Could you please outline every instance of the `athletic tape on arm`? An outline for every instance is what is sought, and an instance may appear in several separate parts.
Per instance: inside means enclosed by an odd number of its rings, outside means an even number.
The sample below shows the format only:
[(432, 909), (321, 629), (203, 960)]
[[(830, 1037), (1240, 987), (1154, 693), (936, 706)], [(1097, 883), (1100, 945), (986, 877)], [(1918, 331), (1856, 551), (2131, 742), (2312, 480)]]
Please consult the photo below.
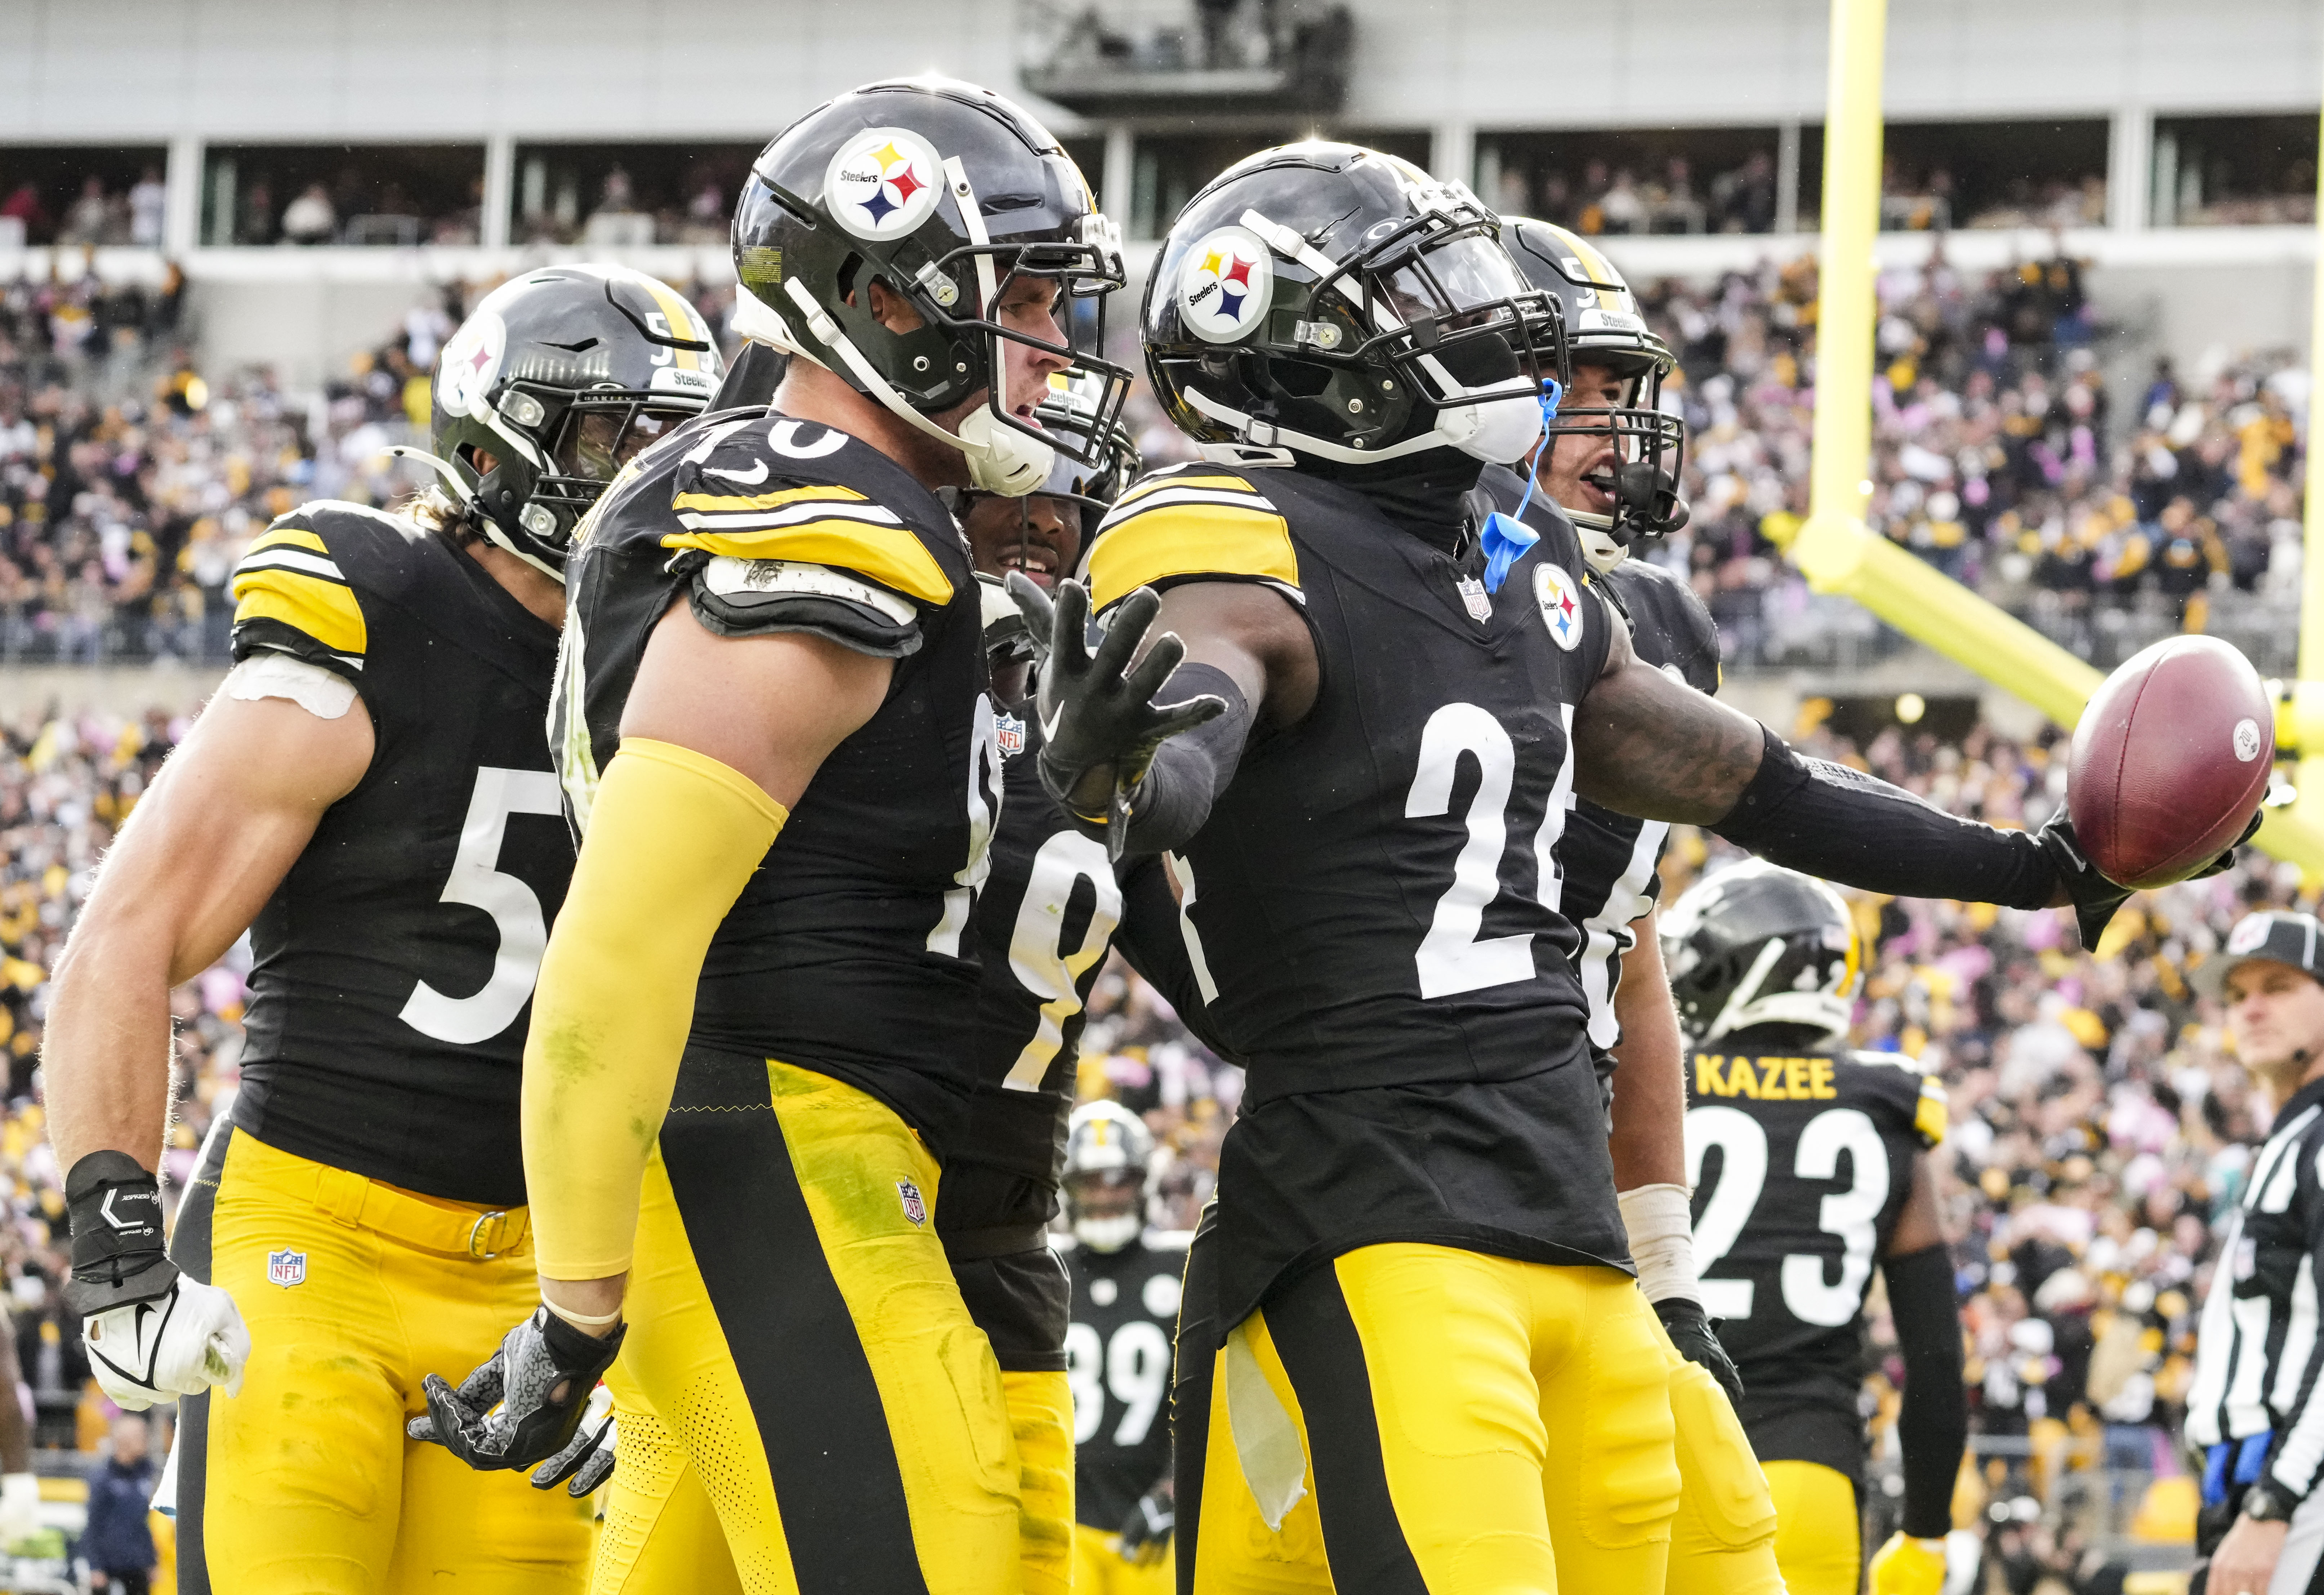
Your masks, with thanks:
[(597, 788), (586, 837), (541, 965), (525, 1054), (522, 1115), (525, 1163), (540, 1274), (554, 1279), (595, 1279), (625, 1272), (631, 1261), (643, 1169), (666, 1115), (690, 1026), (697, 978), (712, 937), (787, 821), (788, 812), (749, 779), (715, 760), (674, 744), (625, 738)]

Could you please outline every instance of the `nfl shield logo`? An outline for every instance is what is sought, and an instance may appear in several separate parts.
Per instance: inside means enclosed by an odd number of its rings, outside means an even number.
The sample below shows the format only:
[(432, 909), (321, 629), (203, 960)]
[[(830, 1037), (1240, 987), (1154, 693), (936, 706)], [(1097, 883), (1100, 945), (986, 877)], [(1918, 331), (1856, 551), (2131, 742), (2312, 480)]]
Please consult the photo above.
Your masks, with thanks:
[(1481, 582), (1472, 577), (1463, 577), (1457, 582), (1456, 585), (1467, 611), (1474, 620), (1482, 622), (1489, 621), (1491, 615), (1491, 601)]
[(1026, 744), (1026, 724), (1022, 719), (1012, 715), (1003, 714), (996, 717), (996, 739), (1000, 755), (1004, 761), (1023, 751)]
[(307, 1270), (307, 1258), (303, 1252), (288, 1249), (268, 1252), (268, 1277), (270, 1282), (286, 1289), (304, 1283)]
[(917, 1227), (926, 1222), (927, 1212), (922, 1193), (914, 1182), (908, 1180), (898, 1180), (896, 1184), (904, 1213), (908, 1220)]

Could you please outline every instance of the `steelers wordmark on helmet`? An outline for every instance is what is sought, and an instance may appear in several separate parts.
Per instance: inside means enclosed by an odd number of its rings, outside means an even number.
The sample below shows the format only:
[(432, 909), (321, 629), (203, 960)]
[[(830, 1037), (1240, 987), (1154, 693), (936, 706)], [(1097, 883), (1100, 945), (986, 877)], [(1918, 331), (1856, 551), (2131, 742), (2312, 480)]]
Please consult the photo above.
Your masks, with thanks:
[(942, 163), (932, 145), (921, 136), (906, 129), (883, 127), (866, 130), (842, 145), (830, 162), (825, 178), (825, 201), (833, 216), (850, 233), (871, 241), (896, 238), (919, 226), (937, 203), (943, 189)]
[(1254, 235), (1238, 226), (1215, 229), (1187, 253), (1177, 290), (1181, 311), (1187, 327), (1207, 342), (1224, 343), (1238, 339), (1265, 315), (1272, 300), (1273, 266), (1268, 248)]
[(1578, 647), (1583, 634), (1584, 622), (1583, 609), (1577, 585), (1560, 566), (1545, 562), (1536, 567), (1534, 577), (1537, 602), (1549, 632), (1560, 647), (1569, 651)]

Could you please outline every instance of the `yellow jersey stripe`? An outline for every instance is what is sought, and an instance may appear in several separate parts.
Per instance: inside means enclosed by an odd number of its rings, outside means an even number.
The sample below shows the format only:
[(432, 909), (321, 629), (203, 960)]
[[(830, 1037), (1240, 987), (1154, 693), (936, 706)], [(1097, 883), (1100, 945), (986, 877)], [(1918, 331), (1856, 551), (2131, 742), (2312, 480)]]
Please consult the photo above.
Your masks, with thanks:
[(367, 645), (367, 629), (358, 600), (348, 585), (277, 567), (238, 571), (232, 583), (232, 593), (236, 601), (235, 623), (259, 618), (272, 618), (315, 640), (334, 653), (360, 659)]
[(1949, 1105), (1945, 1089), (1938, 1078), (1924, 1077), (1915, 1111), (1914, 1127), (1932, 1148), (1939, 1145), (1944, 1140), (1949, 1125)]
[(1271, 511), (1274, 507), (1247, 482), (1240, 476), (1221, 475), (1172, 475), (1148, 478), (1122, 493), (1116, 502), (1115, 508), (1125, 508), (1157, 492), (1172, 489), (1195, 488), (1241, 493), (1249, 496), (1257, 503)]
[(728, 530), (705, 530), (668, 534), (660, 539), (666, 549), (699, 549), (714, 555), (749, 559), (775, 559), (838, 567), (857, 573), (931, 606), (949, 603), (955, 588), (936, 558), (910, 530), (900, 528), (884, 528), (860, 521), (828, 519), (778, 527)]
[(864, 502), (866, 495), (843, 485), (792, 487), (757, 494), (718, 494), (698, 492), (681, 493), (672, 502), (673, 510), (719, 512), (735, 512), (772, 509), (804, 502)]
[(270, 529), (253, 542), (246, 553), (271, 547), (288, 545), (327, 555), (328, 551), (322, 539), (312, 530), (294, 526), (276, 526)]
[(1284, 519), (1275, 513), (1209, 503), (1185, 503), (1164, 506), (1134, 515), (1102, 534), (1093, 545), (1089, 560), (1093, 605), (1101, 611), (1142, 586), (1174, 577), (1210, 576), (1264, 579), (1299, 591), (1297, 558)]

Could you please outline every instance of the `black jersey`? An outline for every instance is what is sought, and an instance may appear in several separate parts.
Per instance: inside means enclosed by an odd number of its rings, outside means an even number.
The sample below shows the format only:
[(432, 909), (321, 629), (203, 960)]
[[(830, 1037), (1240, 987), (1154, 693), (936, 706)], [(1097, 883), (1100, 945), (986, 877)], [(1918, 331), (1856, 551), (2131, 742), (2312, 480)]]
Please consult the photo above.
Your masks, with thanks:
[(599, 775), (618, 749), (621, 715), (652, 628), (680, 596), (707, 630), (730, 636), (803, 631), (897, 662), (882, 706), (828, 755), (711, 943), (697, 989), (690, 1040), (694, 1047), (771, 1058), (838, 1078), (881, 1099), (943, 1155), (950, 1150), (972, 1095), (971, 1048), (977, 971), (969, 922), (1000, 801), (995, 724), (989, 697), (977, 594), (964, 542), (950, 515), (918, 481), (876, 450), (835, 429), (760, 409), (700, 416), (632, 461), (587, 519), (567, 576), (569, 610), (551, 723), (568, 813), (584, 832)]
[(573, 860), (542, 726), (555, 657), (556, 633), (443, 536), (367, 507), (322, 501), (287, 514), (254, 543), (234, 574), (235, 659), (275, 651), (325, 668), (354, 683), (374, 726), (374, 755), (361, 782), (324, 814), (309, 844), (250, 928), (254, 957), (235, 1120), (243, 1129), (277, 1148), (443, 1199), (515, 1206), (525, 1200), (518, 1108), (527, 1014), (548, 928), (566, 893)]
[(1611, 617), (1581, 581), (1582, 552), (1569, 528), (1545, 533), (1489, 595), (1480, 573), (1399, 528), (1360, 492), (1295, 471), (1234, 472), (1197, 465), (1153, 475), (1122, 496), (1091, 551), (1093, 598), (1102, 610), (1141, 585), (1220, 579), (1267, 583), (1298, 605), (1315, 640), (1321, 681), (1314, 706), (1296, 727), (1253, 738), (1203, 830), (1173, 863), (1210, 991), (1206, 1019), (1248, 1071), (1244, 1114), (1226, 1139), (1220, 1179), (1228, 1324), (1239, 1320), (1277, 1278), (1360, 1245), (1420, 1240), (1550, 1262), (1625, 1258), (1597, 1088), (1587, 1061), (1586, 1002), (1572, 965), (1579, 936), (1561, 910), (1556, 848), (1572, 796), (1572, 715), (1606, 659)]
[(1886, 1252), (1910, 1188), (1913, 1158), (1941, 1141), (1947, 1122), (1943, 1087), (1904, 1056), (1868, 1052), (1796, 1055), (1697, 1052), (1684, 1134), (1693, 1198), (1693, 1239), (1702, 1303), (1740, 1373), (1747, 1395), (1740, 1414), (1759, 1458), (1815, 1461), (1855, 1478), (1861, 1468), (1862, 1430), (1857, 1404), (1864, 1369), (1861, 1315), (1871, 1269)]
[(1072, 1322), (1066, 1336), (1067, 1372), (1075, 1405), (1075, 1517), (1081, 1524), (1110, 1532), (1120, 1529), (1137, 1501), (1169, 1475), (1172, 1464), (1169, 1402), (1176, 1335), (1189, 1235), (1149, 1231), (1132, 1245), (1110, 1254), (1074, 1245), (1065, 1251), (1073, 1287)]

